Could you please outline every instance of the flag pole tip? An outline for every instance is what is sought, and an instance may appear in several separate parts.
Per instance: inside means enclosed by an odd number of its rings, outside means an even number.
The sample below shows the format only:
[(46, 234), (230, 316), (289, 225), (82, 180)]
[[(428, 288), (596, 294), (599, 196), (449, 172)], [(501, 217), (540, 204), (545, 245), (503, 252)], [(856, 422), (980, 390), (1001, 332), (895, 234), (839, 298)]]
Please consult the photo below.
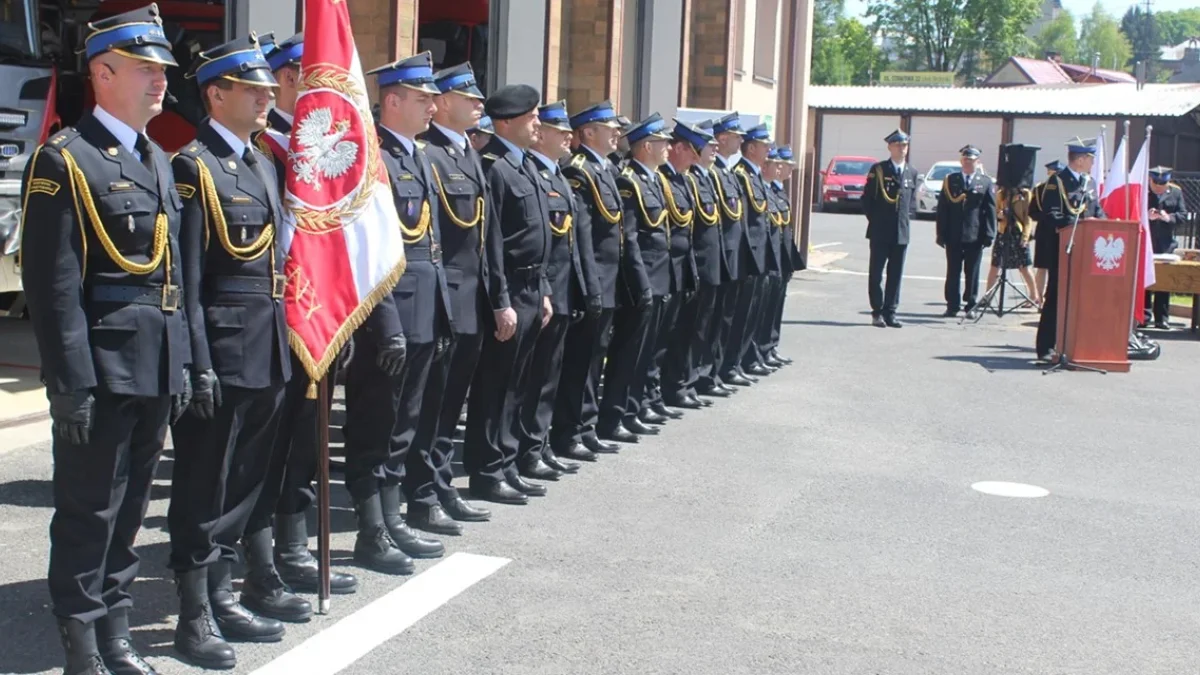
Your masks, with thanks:
[(330, 608), (330, 598), (323, 598), (318, 600), (318, 610), (320, 614), (325, 615), (329, 614)]

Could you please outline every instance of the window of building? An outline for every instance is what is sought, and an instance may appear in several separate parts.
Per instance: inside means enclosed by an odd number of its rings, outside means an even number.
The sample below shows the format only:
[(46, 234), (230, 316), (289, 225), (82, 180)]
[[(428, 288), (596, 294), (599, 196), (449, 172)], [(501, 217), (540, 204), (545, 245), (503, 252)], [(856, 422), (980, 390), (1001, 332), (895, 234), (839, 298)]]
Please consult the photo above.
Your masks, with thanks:
[(740, 77), (745, 74), (744, 59), (744, 53), (745, 49), (744, 40), (746, 29), (746, 0), (734, 0), (734, 13), (731, 23), (732, 44), (735, 76)]
[(753, 73), (756, 80), (773, 84), (775, 80), (776, 36), (779, 14), (779, 0), (758, 0), (756, 10), (754, 44), (754, 69)]

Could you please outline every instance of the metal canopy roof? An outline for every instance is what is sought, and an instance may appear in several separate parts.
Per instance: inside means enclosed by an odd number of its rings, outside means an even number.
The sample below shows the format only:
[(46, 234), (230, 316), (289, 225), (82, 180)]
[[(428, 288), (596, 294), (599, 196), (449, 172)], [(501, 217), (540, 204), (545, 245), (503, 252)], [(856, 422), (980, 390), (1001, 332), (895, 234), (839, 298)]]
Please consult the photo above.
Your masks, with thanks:
[(825, 111), (845, 111), (911, 113), (925, 112), (1035, 116), (1105, 117), (1173, 117), (1183, 115), (1200, 106), (1200, 84), (1146, 84), (1140, 91), (1134, 83), (1113, 83), (1109, 84), (1062, 84), (1003, 87), (952, 88), (936, 87), (838, 86), (813, 86), (808, 89), (808, 106)]

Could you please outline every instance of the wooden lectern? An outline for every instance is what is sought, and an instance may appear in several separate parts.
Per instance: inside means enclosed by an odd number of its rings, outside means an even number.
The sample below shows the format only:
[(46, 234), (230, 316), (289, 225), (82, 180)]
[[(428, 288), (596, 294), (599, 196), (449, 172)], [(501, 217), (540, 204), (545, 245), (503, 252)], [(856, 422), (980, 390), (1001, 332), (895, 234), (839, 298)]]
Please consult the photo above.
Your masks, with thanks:
[(1135, 279), (1141, 254), (1139, 244), (1139, 225), (1136, 221), (1088, 219), (1079, 221), (1070, 259), (1066, 252), (1074, 228), (1068, 227), (1060, 231), (1058, 297), (1057, 352), (1065, 355), (1071, 364), (1117, 372), (1130, 371), (1128, 353)]

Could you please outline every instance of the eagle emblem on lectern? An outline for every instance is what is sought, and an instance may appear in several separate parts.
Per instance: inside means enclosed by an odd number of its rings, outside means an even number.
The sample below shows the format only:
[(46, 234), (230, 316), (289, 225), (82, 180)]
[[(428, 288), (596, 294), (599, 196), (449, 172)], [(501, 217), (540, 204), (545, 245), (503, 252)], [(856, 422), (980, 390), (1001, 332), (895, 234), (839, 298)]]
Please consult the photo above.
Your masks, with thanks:
[(1106, 236), (1098, 236), (1094, 243), (1093, 248), (1096, 266), (1105, 271), (1111, 272), (1119, 267), (1125, 251), (1125, 242), (1123, 237)]

